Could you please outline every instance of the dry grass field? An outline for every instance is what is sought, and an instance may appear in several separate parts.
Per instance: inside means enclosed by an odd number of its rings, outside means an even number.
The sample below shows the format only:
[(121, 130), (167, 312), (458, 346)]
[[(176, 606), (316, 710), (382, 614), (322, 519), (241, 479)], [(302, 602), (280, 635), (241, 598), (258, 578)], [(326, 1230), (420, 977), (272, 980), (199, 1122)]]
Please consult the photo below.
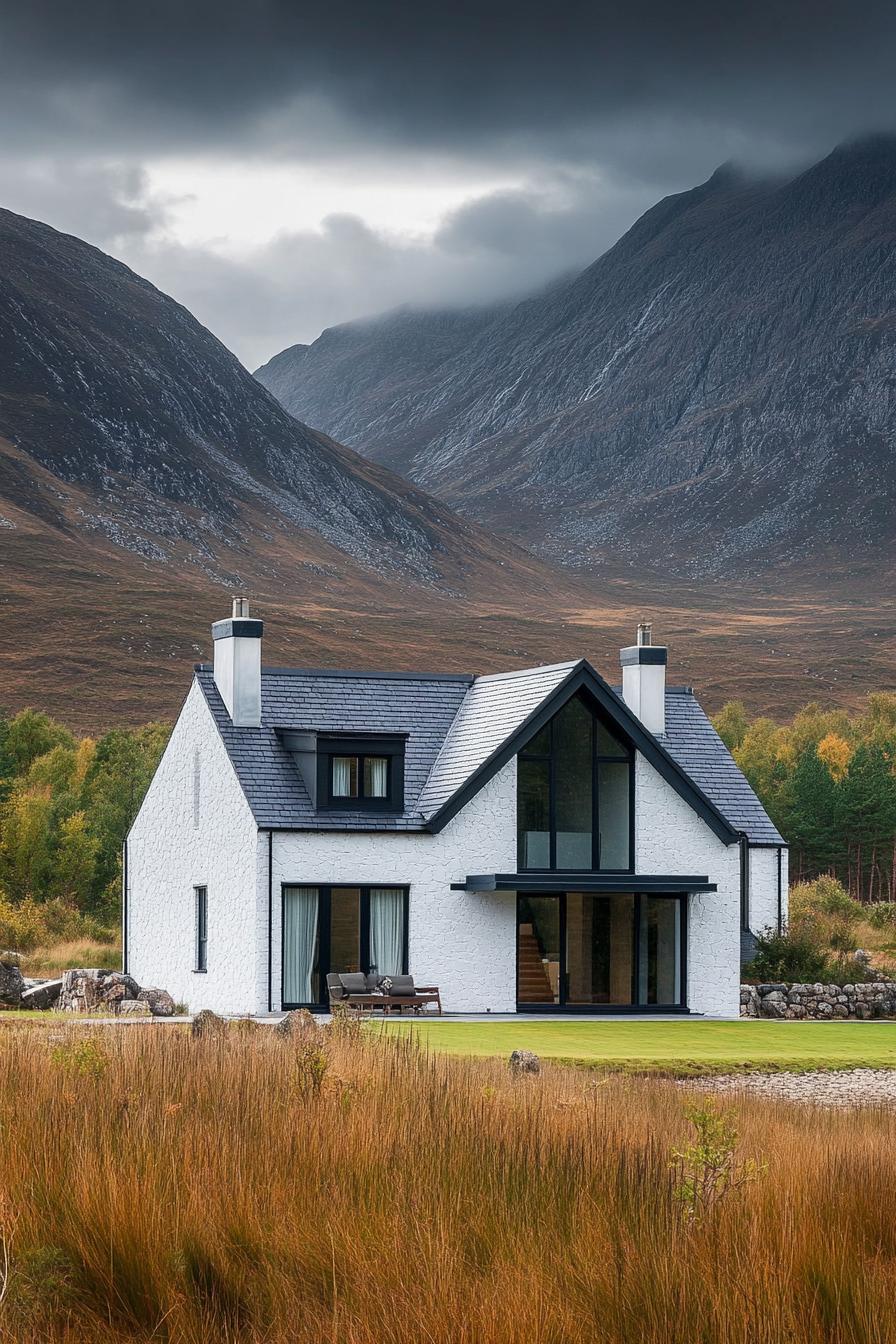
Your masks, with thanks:
[(896, 1115), (868, 1110), (834, 1114), (747, 1101), (736, 1103), (738, 1158), (759, 1163), (757, 1176), (693, 1218), (682, 1202), (672, 1154), (690, 1139), (683, 1093), (668, 1083), (547, 1067), (540, 1077), (511, 1078), (502, 1063), (427, 1055), (410, 1040), (356, 1039), (350, 1027), (325, 1038), (283, 1039), (267, 1028), (235, 1025), (223, 1036), (194, 1041), (185, 1028), (6, 1030), (0, 1038), (4, 1084), (0, 1092), (0, 1339), (18, 1343), (160, 1341), (185, 1344), (562, 1344), (862, 1344), (896, 1338)]

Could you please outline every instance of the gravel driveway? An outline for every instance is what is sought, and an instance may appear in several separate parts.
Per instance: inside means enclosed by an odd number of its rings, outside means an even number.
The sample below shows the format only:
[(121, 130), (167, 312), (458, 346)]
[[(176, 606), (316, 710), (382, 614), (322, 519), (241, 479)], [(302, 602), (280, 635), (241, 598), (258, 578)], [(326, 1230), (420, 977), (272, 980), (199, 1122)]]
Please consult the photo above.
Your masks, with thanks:
[(844, 1071), (793, 1073), (757, 1073), (714, 1076), (680, 1081), (680, 1086), (704, 1092), (736, 1093), (765, 1096), (774, 1099), (829, 1106), (896, 1105), (896, 1070), (860, 1069)]

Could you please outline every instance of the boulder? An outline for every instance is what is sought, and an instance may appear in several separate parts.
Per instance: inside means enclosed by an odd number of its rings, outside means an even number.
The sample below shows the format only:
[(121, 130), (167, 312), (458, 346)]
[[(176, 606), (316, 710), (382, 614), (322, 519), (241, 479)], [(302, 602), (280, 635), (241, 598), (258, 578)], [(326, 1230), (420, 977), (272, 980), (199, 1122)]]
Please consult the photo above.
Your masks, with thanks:
[(63, 975), (58, 1007), (61, 1011), (88, 1012), (100, 1007), (115, 1006), (123, 1000), (137, 998), (141, 988), (131, 976), (123, 972), (93, 968), (80, 968), (66, 971)]
[(22, 1008), (42, 1010), (54, 1008), (58, 1002), (60, 996), (63, 980), (59, 979), (44, 981), (36, 981), (27, 985), (22, 994), (21, 1003)]
[(222, 1036), (225, 1032), (227, 1027), (227, 1021), (211, 1010), (204, 1009), (197, 1013), (191, 1022), (191, 1034), (194, 1039)]
[(150, 1006), (146, 1001), (135, 999), (124, 999), (120, 1001), (118, 1008), (119, 1015), (126, 1016), (148, 1017), (151, 1015)]
[(23, 992), (25, 988), (24, 979), (20, 970), (18, 954), (11, 952), (1, 952), (0, 957), (0, 1004), (16, 1008), (20, 1006)]
[(137, 1000), (146, 1004), (153, 1016), (170, 1017), (175, 1015), (175, 1003), (169, 992), (163, 989), (152, 987), (146, 987), (139, 991), (136, 996)]
[(304, 1040), (316, 1037), (321, 1034), (322, 1029), (313, 1016), (307, 1009), (296, 1009), (288, 1012), (274, 1027), (274, 1032), (280, 1036), (297, 1040)]
[(535, 1053), (524, 1049), (515, 1049), (511, 1054), (509, 1060), (510, 1072), (515, 1076), (526, 1074), (540, 1074), (540, 1059)]

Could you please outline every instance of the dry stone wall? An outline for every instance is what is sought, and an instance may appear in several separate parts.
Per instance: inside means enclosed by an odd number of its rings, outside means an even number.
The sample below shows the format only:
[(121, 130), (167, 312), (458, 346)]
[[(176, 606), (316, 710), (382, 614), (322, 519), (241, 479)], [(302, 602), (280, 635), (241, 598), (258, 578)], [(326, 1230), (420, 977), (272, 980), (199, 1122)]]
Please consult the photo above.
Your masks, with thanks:
[(864, 1019), (896, 1017), (896, 982), (886, 981), (843, 985), (770, 983), (755, 985), (742, 985), (740, 992), (740, 1016), (750, 1018), (805, 1019)]

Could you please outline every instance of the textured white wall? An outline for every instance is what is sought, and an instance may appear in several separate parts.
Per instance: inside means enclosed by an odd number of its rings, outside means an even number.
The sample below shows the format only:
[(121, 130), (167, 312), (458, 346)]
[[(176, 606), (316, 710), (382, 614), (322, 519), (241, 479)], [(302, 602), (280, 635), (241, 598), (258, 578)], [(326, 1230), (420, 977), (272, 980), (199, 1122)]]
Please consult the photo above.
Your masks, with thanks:
[[(515, 1011), (515, 893), (476, 894), (450, 891), (450, 884), (475, 873), (516, 871), (516, 760), (509, 762), (438, 835), (403, 834), (274, 833), (273, 973), (274, 1006), (279, 1008), (281, 984), (281, 885), (409, 885), (409, 969), (419, 983), (438, 984), (445, 1011), (506, 1012)], [(266, 893), (266, 856), (258, 869)]]
[(688, 1005), (694, 1012), (735, 1017), (739, 1016), (740, 918), (740, 861), (738, 845), (727, 846), (638, 752), (636, 768), (636, 872), (646, 875), (653, 873), (705, 875), (719, 887), (716, 893), (696, 894), (689, 897), (687, 974)]
[[(193, 1012), (205, 1007), (219, 1011), (250, 1012), (265, 1006), (259, 1002), (260, 932), (266, 928), (266, 909), (260, 910), (256, 877), (259, 837), (255, 823), (199, 687), (194, 684), (128, 839), (128, 968), (140, 984), (162, 986)], [(194, 886), (208, 888), (208, 973), (194, 972), (196, 943)], [(197, 760), (199, 772), (198, 808), (195, 788)]]
[[(749, 896), (749, 923), (753, 932), (758, 933), (770, 927), (777, 927), (778, 917), (778, 894), (777, 849), (751, 848), (749, 853), (750, 873)], [(788, 911), (788, 852), (786, 848), (782, 850), (782, 919), (786, 924)]]

